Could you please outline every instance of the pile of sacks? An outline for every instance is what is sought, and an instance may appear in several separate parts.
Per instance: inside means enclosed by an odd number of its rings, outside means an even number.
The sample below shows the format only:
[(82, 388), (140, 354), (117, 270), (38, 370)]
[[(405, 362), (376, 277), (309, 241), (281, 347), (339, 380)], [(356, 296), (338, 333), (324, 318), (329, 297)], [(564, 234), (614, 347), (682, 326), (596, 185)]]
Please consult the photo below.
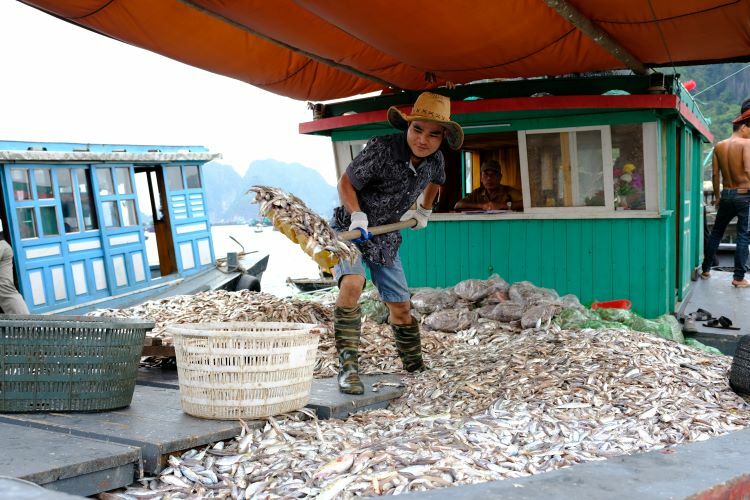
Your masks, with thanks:
[[(489, 321), (508, 323), (525, 328), (546, 328), (554, 316), (564, 309), (585, 310), (575, 295), (559, 296), (555, 290), (537, 287), (526, 280), (511, 285), (494, 273), (488, 280), (471, 279), (462, 281), (450, 288), (422, 288), (414, 289), (411, 299), (414, 314), (426, 328), (438, 331), (455, 332), (467, 329)], [(383, 322), (387, 317), (387, 309), (383, 310), (371, 305), (363, 308), (365, 315), (376, 321)], [(377, 297), (367, 296), (365, 300), (374, 301)]]
[[(590, 310), (584, 307), (573, 293), (561, 297), (554, 289), (537, 287), (527, 280), (510, 285), (498, 275), (494, 274), (487, 280), (471, 279), (465, 280), (450, 288), (419, 288), (411, 290), (412, 313), (427, 329), (445, 332), (456, 332), (473, 328), (480, 332), (499, 328), (527, 329), (547, 328), (552, 322), (563, 329), (625, 329), (654, 334), (681, 344), (685, 344), (715, 354), (721, 354), (717, 349), (702, 344), (694, 339), (683, 337), (681, 325), (673, 315), (666, 314), (652, 320), (646, 319), (629, 310), (615, 309), (604, 309)], [(370, 288), (361, 295), (360, 303), (364, 316), (379, 323), (387, 322), (388, 308), (380, 301), (376, 288)]]

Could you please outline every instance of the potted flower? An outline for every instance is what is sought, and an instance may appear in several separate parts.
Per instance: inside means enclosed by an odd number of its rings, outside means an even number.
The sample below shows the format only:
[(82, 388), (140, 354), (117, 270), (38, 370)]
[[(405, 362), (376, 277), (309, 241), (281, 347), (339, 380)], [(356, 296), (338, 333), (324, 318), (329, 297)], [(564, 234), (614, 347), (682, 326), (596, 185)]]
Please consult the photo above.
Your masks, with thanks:
[(615, 209), (639, 209), (643, 208), (644, 202), (644, 184), (642, 175), (633, 163), (626, 163), (620, 168), (613, 169), (615, 198)]

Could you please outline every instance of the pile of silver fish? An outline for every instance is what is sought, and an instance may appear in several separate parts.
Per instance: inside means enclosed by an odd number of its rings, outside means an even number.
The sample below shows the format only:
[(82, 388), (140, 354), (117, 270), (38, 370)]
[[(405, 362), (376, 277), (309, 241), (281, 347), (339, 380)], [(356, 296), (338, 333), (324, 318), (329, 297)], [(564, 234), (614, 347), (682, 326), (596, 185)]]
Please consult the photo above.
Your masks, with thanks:
[(148, 302), (127, 309), (101, 309), (90, 312), (90, 316), (125, 318), (140, 318), (154, 321), (156, 325), (149, 336), (160, 337), (164, 336), (166, 326), (170, 324), (230, 321), (269, 321), (276, 322), (327, 323), (332, 320), (332, 308), (310, 301), (301, 301), (277, 297), (269, 294), (253, 292), (246, 290), (231, 292), (223, 290), (201, 292), (193, 295), (176, 296)]
[(303, 201), (297, 197), (278, 188), (256, 185), (249, 189), (256, 194), (254, 202), (259, 204), (259, 212), (261, 216), (269, 218), (274, 226), (293, 241), (300, 244), (304, 251), (322, 266), (328, 268), (333, 262), (326, 262), (332, 257), (352, 261), (359, 256), (359, 251), (354, 244), (339, 240), (335, 232), (324, 219), (307, 207)]
[[(491, 325), (443, 335), (451, 340), (425, 352), (430, 371), (403, 375), (405, 394), (386, 409), (354, 414), (346, 420), (319, 421), (307, 410), (251, 423), (236, 439), (170, 457), (169, 466), (156, 477), (143, 479), (120, 495), (124, 498), (335, 498), (395, 494), (527, 476), (589, 461), (671, 447), (679, 443), (706, 440), (750, 425), (750, 406), (727, 386), (730, 357), (712, 355), (651, 335), (625, 330), (561, 330), (556, 326), (520, 331)], [(370, 359), (375, 343), (365, 342), (363, 358)]]

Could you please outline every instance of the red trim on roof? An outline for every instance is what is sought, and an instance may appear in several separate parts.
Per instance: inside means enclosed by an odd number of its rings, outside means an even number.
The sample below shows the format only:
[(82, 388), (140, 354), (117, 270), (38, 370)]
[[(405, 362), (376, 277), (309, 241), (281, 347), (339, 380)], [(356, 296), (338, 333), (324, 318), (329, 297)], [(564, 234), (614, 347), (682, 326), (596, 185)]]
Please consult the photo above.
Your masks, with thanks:
[[(678, 109), (678, 97), (670, 94), (659, 94), (657, 95), (607, 95), (585, 96), (550, 96), (536, 97), (483, 99), (474, 101), (451, 101), (452, 115), (490, 112), (539, 110), (594, 109)], [(306, 134), (374, 123), (385, 122), (385, 109), (349, 115), (325, 118), (299, 124), (299, 133)], [(680, 112), (702, 133), (710, 135), (705, 127), (700, 126), (700, 121), (687, 108), (684, 103), (680, 103)], [(411, 111), (411, 106), (399, 106), (400, 110), (407, 112)]]
[(708, 129), (705, 125), (687, 106), (684, 101), (679, 101), (679, 111), (680, 115), (701, 133), (709, 142), (714, 143), (714, 136)]

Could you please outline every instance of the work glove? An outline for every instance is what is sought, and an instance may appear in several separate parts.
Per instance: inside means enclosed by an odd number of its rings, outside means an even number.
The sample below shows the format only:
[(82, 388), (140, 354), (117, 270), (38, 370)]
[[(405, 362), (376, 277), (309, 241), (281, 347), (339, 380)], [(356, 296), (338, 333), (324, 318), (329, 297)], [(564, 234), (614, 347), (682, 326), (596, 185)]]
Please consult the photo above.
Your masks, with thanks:
[(372, 235), (368, 230), (368, 226), (369, 224), (367, 216), (364, 212), (356, 211), (351, 214), (351, 222), (348, 230), (359, 230), (361, 233), (361, 237), (354, 240), (352, 240), (356, 243), (361, 243), (370, 239)]
[(432, 210), (423, 207), (422, 205), (424, 198), (424, 193), (421, 193), (416, 202), (416, 208), (408, 210), (399, 220), (404, 221), (411, 219), (415, 219), (418, 223), (410, 229), (417, 230), (425, 228), (429, 220)]

